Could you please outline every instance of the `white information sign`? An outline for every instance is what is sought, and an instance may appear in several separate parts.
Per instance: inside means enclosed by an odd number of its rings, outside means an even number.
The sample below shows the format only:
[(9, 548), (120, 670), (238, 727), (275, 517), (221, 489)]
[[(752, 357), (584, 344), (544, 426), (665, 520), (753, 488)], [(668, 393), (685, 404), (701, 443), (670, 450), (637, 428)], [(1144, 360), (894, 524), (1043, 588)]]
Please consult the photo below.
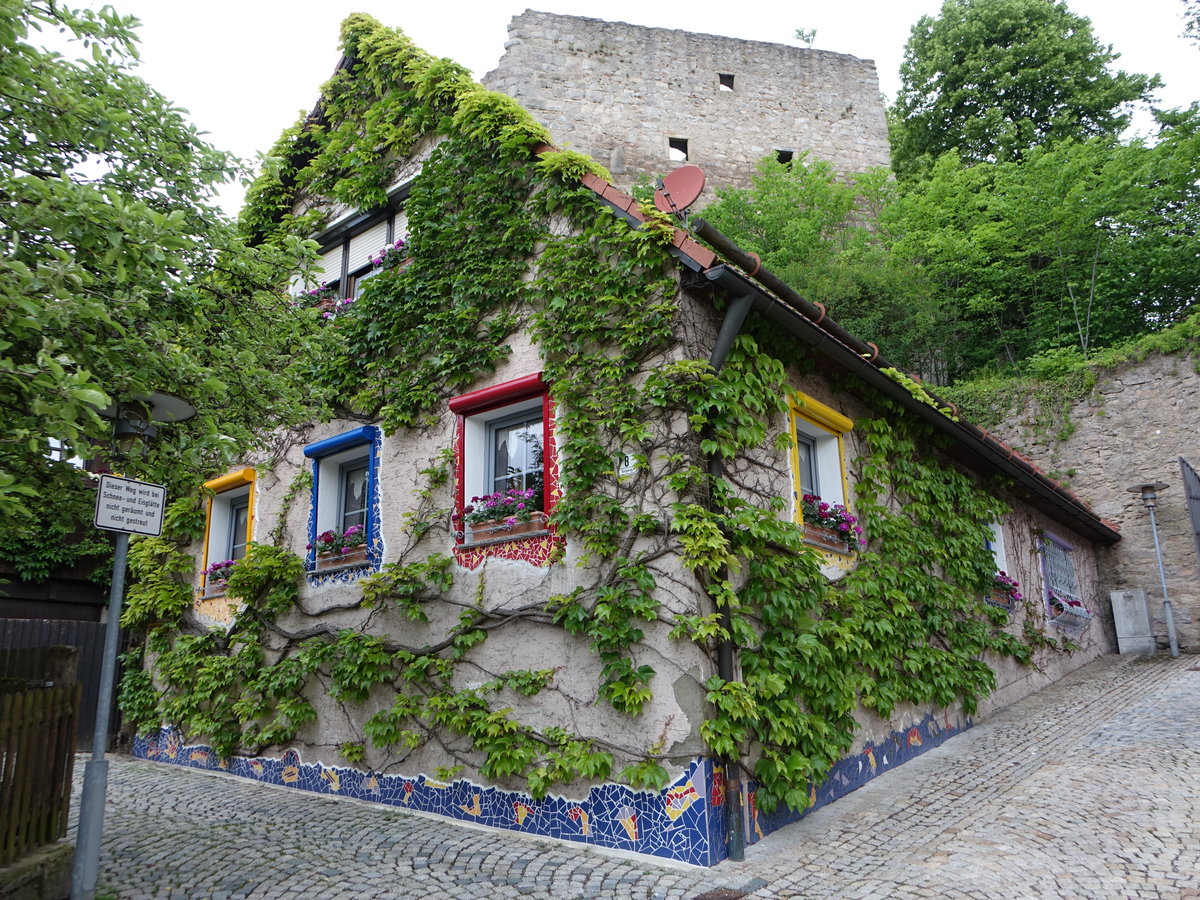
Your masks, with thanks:
[(99, 528), (112, 531), (157, 536), (161, 534), (166, 492), (165, 486), (109, 475), (102, 475), (99, 484), (94, 525)]

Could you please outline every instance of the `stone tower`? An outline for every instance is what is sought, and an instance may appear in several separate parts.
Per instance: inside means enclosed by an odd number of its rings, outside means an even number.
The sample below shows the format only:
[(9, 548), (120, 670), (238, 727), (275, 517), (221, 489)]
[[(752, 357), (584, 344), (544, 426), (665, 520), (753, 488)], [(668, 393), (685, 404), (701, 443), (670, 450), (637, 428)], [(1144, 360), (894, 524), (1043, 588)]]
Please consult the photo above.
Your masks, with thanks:
[(747, 186), (757, 161), (770, 154), (784, 159), (807, 150), (845, 174), (890, 164), (886, 122), (874, 62), (833, 52), (527, 10), (511, 21), (505, 56), (483, 80), (487, 87), (511, 95), (551, 130), (557, 144), (587, 153), (609, 168), (619, 186), (629, 186), (641, 175), (661, 175), (686, 162), (699, 165), (708, 175), (707, 201), (715, 185)]

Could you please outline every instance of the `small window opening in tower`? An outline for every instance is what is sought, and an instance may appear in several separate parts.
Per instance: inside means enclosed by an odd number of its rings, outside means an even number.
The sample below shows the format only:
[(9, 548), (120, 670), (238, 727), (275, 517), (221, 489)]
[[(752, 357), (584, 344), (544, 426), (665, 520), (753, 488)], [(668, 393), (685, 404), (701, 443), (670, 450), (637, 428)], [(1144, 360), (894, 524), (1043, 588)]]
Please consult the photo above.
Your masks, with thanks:
[(790, 149), (776, 149), (775, 154), (776, 160), (780, 163), (790, 168), (795, 155), (795, 151)]
[(719, 90), (724, 91), (734, 91), (734, 74), (718, 73), (719, 83)]
[(670, 161), (679, 162), (686, 162), (688, 159), (688, 140), (685, 138), (679, 138), (673, 137), (668, 139), (669, 149), (668, 157)]

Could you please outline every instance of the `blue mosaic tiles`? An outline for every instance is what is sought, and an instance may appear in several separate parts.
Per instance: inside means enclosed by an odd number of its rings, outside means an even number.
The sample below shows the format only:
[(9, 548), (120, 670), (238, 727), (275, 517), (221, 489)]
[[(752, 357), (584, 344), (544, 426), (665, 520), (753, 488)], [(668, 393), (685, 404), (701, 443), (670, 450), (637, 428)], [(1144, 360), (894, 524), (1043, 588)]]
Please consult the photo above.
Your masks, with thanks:
[(892, 732), (887, 739), (865, 747), (861, 752), (839, 761), (821, 784), (810, 786), (809, 804), (801, 813), (783, 806), (768, 814), (757, 809), (755, 801), (756, 782), (748, 783), (748, 826), (746, 830), (746, 844), (752, 844), (773, 832), (844, 796), (874, 778), (939, 745), (949, 738), (972, 726), (971, 720), (952, 722), (945, 714), (940, 722), (934, 715), (928, 715), (919, 723), (905, 730)]
[[(526, 793), (477, 784), (465, 778), (446, 783), (424, 775), (387, 775), (302, 760), (297, 750), (289, 749), (279, 758), (220, 757), (204, 745), (186, 745), (179, 731), (164, 728), (159, 734), (135, 739), (135, 757), (212, 770), (322, 794), (372, 801), (527, 834), (651, 855), (701, 866), (712, 866), (726, 858), (725, 772), (709, 758), (695, 758), (677, 780), (661, 792), (639, 791), (623, 785), (603, 784), (591, 788), (583, 800), (551, 795), (537, 802)], [(802, 813), (782, 807), (769, 814), (759, 811), (755, 802), (756, 783), (748, 783), (746, 842), (751, 843), (833, 801), (971, 726), (970, 720), (956, 722), (931, 716), (836, 764), (826, 780), (810, 788), (810, 804)]]
[(538, 802), (525, 793), (478, 785), (463, 778), (446, 784), (426, 776), (383, 775), (345, 767), (303, 762), (297, 750), (287, 750), (280, 759), (235, 757), (221, 758), (204, 745), (186, 745), (180, 732), (166, 728), (156, 736), (136, 738), (134, 756), (227, 773), (322, 794), (368, 800), (528, 834), (641, 853), (708, 867), (724, 859), (723, 787), (718, 791), (711, 760), (693, 759), (682, 776), (664, 791), (636, 791), (623, 785), (605, 784), (591, 788), (583, 800), (550, 795)]

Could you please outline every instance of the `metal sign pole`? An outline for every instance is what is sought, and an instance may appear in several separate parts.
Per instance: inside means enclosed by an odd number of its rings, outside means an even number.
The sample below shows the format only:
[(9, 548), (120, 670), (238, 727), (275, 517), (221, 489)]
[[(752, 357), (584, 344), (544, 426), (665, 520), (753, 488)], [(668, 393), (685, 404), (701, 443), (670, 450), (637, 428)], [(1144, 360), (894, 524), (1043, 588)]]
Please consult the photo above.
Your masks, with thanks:
[(96, 889), (107, 785), (108, 763), (105, 756), (107, 746), (117, 654), (120, 638), (120, 622), (129, 540), (129, 533), (118, 533), (114, 556), (108, 615), (91, 758), (86, 762), (72, 877), (72, 900), (92, 900)]
[(97, 884), (107, 787), (108, 763), (105, 757), (112, 707), (117, 657), (120, 643), (120, 622), (130, 534), (161, 535), (165, 506), (165, 486), (104, 474), (98, 484), (94, 527), (117, 532), (108, 610), (108, 618), (103, 655), (91, 759), (85, 765), (84, 777), (72, 875), (72, 900), (92, 900)]

